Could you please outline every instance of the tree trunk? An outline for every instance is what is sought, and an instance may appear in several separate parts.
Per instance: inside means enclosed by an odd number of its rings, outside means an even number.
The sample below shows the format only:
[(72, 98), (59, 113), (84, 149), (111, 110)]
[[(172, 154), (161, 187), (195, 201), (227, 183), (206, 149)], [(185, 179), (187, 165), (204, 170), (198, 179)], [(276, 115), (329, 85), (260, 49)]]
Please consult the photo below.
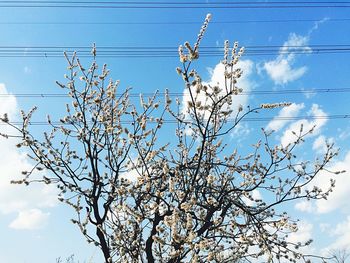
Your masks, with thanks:
[(103, 232), (97, 227), (96, 229), (96, 233), (99, 239), (101, 248), (104, 256), (105, 260), (106, 263), (111, 263), (107, 260), (112, 257), (110, 255), (110, 250), (108, 246)]

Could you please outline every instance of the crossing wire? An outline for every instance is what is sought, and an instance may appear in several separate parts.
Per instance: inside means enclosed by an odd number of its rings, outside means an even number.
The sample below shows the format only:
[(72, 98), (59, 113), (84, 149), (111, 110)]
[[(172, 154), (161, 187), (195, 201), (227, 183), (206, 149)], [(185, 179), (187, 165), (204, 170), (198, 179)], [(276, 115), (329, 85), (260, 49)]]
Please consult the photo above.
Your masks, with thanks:
[[(192, 5), (194, 4), (199, 5), (203, 5), (214, 4), (214, 3), (192, 1), (69, 1), (65, 0), (57, 1), (51, 1), (39, 0), (41, 1), (33, 0), (12, 0), (8, 1), (4, 0), (1, 0), (0, 3), (13, 3), (11, 4), (20, 3), (34, 4), (37, 3), (52, 3), (57, 4), (61, 3), (72, 4), (143, 4), (147, 5), (149, 4), (172, 5)], [(216, 1), (215, 4), (225, 4), (231, 5), (250, 4), (258, 4), (262, 5), (271, 4), (332, 4), (330, 3), (337, 4), (345, 4), (350, 3), (350, 1), (271, 1), (267, 2), (257, 1)]]
[[(8, 21), (0, 21), (0, 25), (72, 25), (70, 24), (79, 25), (152, 25), (182, 25), (201, 24), (203, 21), (185, 21), (181, 22), (163, 21), (157, 21), (153, 22), (145, 21), (133, 22), (135, 21), (122, 22), (104, 21), (106, 22), (98, 21), (94, 22), (88, 21), (55, 21), (57, 22), (51, 21), (40, 22)], [(219, 21), (211, 21), (210, 24), (238, 24), (261, 23), (287, 23), (294, 22), (292, 23), (299, 22), (319, 22), (321, 19), (276, 19), (274, 20), (241, 20)], [(350, 21), (350, 18), (327, 18), (327, 22), (343, 22)]]
[[(241, 121), (246, 122), (262, 122), (275, 120), (278, 121), (286, 121), (309, 120), (343, 120), (350, 119), (350, 114), (339, 114), (335, 115), (314, 115), (300, 116), (292, 117), (288, 116), (282, 117), (284, 116), (270, 117), (247, 117), (242, 119)], [(64, 123), (56, 121), (51, 121), (50, 125), (47, 121), (30, 121), (28, 125), (38, 126), (51, 125), (71, 125), (68, 123)], [(176, 124), (179, 122), (176, 120), (164, 119), (162, 123), (169, 124)], [(125, 120), (120, 122), (122, 124), (131, 124), (134, 122), (132, 121)], [(15, 121), (10, 124), (17, 125), (21, 125), (23, 122)], [(153, 121), (149, 120), (149, 123), (155, 123), (160, 122), (155, 120)], [(234, 122), (236, 119), (228, 119), (228, 122)], [(0, 125), (7, 125), (6, 123), (0, 122)], [(191, 123), (185, 120), (184, 122)]]
[[(350, 44), (329, 44), (327, 45), (292, 46), (279, 46), (275, 45), (265, 46), (246, 46), (245, 56), (263, 56), (279, 54), (310, 54), (314, 55), (325, 54), (342, 54), (350, 52)], [(91, 57), (90, 53), (91, 47), (83, 46), (4, 46), (0, 46), (0, 57), (5, 57), (9, 58), (14, 57), (45, 57), (62, 57), (63, 50), (69, 53), (76, 52), (81, 57)], [(97, 53), (98, 57), (106, 57), (113, 58), (117, 57), (136, 58), (165, 58), (178, 57), (177, 47), (161, 46), (146, 46), (142, 47), (132, 46), (102, 46), (98, 48)], [(199, 48), (201, 49), (200, 55), (203, 57), (215, 57), (222, 56), (224, 48), (208, 46)]]
[[(327, 93), (325, 94), (334, 93), (345, 93), (350, 92), (350, 88), (324, 88), (320, 89), (298, 90), (293, 89), (281, 90), (258, 90), (242, 92), (237, 95), (239, 96), (258, 95), (275, 95), (298, 94), (312, 94)], [(68, 94), (48, 93), (24, 93), (6, 94), (2, 93), (4, 94), (0, 94), (0, 98), (3, 97), (31, 98), (66, 98), (70, 96)], [(179, 97), (185, 95), (180, 92), (170, 92), (167, 94), (171, 97)], [(139, 97), (141, 93), (129, 93), (129, 97)], [(143, 96), (152, 96), (156, 93), (151, 93), (142, 93)], [(166, 94), (163, 92), (158, 92), (157, 95), (159, 96), (163, 96)], [(117, 96), (121, 96), (123, 94), (117, 94)]]
[(299, 8), (350, 8), (350, 1), (273, 1), (269, 2), (251, 1), (242, 1), (234, 2), (224, 1), (212, 3), (200, 2), (187, 2), (183, 1), (179, 2), (153, 1), (43, 1), (32, 1), (0, 1), (0, 8), (82, 8), (105, 9), (186, 9), (200, 9), (204, 8), (217, 9), (276, 9)]

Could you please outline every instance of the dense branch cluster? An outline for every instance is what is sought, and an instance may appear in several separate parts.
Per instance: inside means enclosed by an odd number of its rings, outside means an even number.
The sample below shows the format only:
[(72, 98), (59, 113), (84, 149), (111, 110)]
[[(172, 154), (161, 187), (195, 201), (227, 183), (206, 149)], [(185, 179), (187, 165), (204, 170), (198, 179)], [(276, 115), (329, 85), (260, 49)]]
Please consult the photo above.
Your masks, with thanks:
[[(245, 109), (240, 105), (233, 105), (234, 97), (243, 91), (236, 84), (243, 72), (236, 66), (244, 51), (235, 42), (231, 50), (227, 40), (224, 50), (225, 81), (224, 86), (212, 86), (203, 82), (198, 72), (191, 67), (194, 60), (199, 59), (199, 45), (210, 19), (208, 15), (193, 47), (187, 42), (178, 49), (182, 67), (177, 68), (178, 73), (183, 79), (190, 98), (184, 106), (178, 98), (174, 104), (167, 93), (164, 105), (159, 103), (156, 95), (145, 99), (141, 94), (139, 106), (130, 102), (128, 90), (120, 93), (118, 87), (119, 83), (108, 80), (109, 72), (105, 65), (99, 71), (96, 61), (86, 70), (75, 55), (67, 57), (69, 74), (65, 76), (67, 80), (66, 84), (57, 83), (60, 87), (67, 90), (73, 102), (66, 107), (67, 115), (57, 124), (48, 117), (48, 122), (52, 127), (51, 133), (44, 133), (44, 140), (39, 140), (30, 131), (30, 121), (35, 108), (27, 114), (22, 112), (23, 125), (19, 127), (12, 125), (7, 116), (1, 119), (19, 131), (21, 140), (17, 147), (26, 147), (35, 163), (33, 170), (23, 172), (23, 180), (12, 182), (29, 184), (34, 181), (57, 185), (60, 191), (59, 200), (73, 207), (78, 215), (72, 222), (77, 224), (86, 239), (100, 248), (107, 262), (235, 262), (264, 257), (266, 261), (287, 261), (308, 260), (297, 250), (311, 242), (293, 244), (288, 241), (288, 234), (297, 231), (297, 223), (280, 208), (285, 203), (301, 199), (325, 199), (334, 187), (334, 181), (330, 181), (329, 190), (323, 191), (316, 187), (310, 189), (313, 180), (327, 165), (337, 153), (329, 143), (324, 157), (313, 162), (299, 161), (293, 152), (311, 131), (295, 131), (295, 141), (285, 146), (272, 146), (269, 141), (272, 132), (262, 130), (262, 140), (253, 145), (249, 155), (242, 155), (226, 141), (226, 136), (249, 114), (268, 108), (289, 106), (288, 103), (264, 104), (258, 107)], [(165, 117), (175, 119), (177, 128), (173, 131), (176, 139), (163, 144), (159, 138), (170, 132), (164, 128)], [(31, 179), (34, 170), (45, 170), (48, 174), (41, 179)]]

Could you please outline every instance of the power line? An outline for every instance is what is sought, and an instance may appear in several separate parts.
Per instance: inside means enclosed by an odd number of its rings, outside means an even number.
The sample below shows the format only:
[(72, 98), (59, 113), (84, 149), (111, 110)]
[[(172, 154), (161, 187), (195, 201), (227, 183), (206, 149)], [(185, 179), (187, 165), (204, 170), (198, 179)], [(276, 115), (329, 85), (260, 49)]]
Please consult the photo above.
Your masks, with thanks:
[(185, 1), (177, 2), (155, 1), (46, 1), (0, 1), (0, 8), (82, 8), (105, 9), (185, 9), (200, 9), (204, 8), (217, 9), (275, 9), (298, 8), (350, 8), (350, 1), (275, 1), (269, 2), (251, 1), (247, 2), (243, 1), (233, 2), (225, 1), (212, 3), (200, 2), (183, 2)]
[[(247, 117), (242, 119), (241, 121), (246, 122), (262, 122), (275, 120), (278, 121), (286, 121), (309, 120), (341, 120), (350, 119), (350, 114), (339, 114), (335, 115), (316, 115), (300, 116), (292, 117), (288, 116), (282, 117), (284, 116), (270, 117)], [(30, 120), (29, 125), (40, 126), (51, 125), (46, 121), (31, 121)], [(163, 119), (163, 123), (168, 124), (176, 124), (179, 122), (176, 120)], [(51, 124), (54, 125), (69, 125), (68, 123), (56, 122), (52, 121)], [(125, 120), (120, 122), (122, 124), (129, 124), (133, 123), (133, 121), (129, 121)], [(14, 121), (16, 122), (11, 122), (11, 124), (16, 125), (21, 125), (22, 123), (23, 122), (18, 122)], [(232, 122), (236, 120), (232, 119), (228, 119), (228, 122), (232, 121)], [(155, 123), (159, 121), (157, 121), (149, 121), (149, 123)], [(6, 123), (0, 122), (0, 125), (6, 125)]]
[(34, 0), (15, 0), (5, 1), (1, 0), (0, 3), (33, 3), (31, 4), (40, 3), (47, 3), (60, 4), (58, 3), (67, 4), (142, 4), (147, 5), (151, 4), (170, 5), (194, 5), (192, 4), (199, 5), (222, 4), (234, 5), (247, 4), (258, 4), (262, 5), (275, 4), (328, 4), (332, 3), (337, 4), (345, 4), (350, 3), (350, 1), (271, 1), (267, 2), (257, 1), (216, 1), (215, 3), (192, 1), (150, 1), (69, 1), (65, 0), (57, 1), (48, 1), (42, 0), (38, 1)]
[[(342, 54), (350, 52), (350, 44), (344, 44), (340, 45), (335, 44), (331, 45), (319, 45), (297, 46), (280, 46), (274, 45), (266, 46), (246, 46), (245, 56), (254, 56), (284, 54), (310, 54), (314, 55), (325, 54)], [(76, 52), (81, 57), (91, 57), (90, 51), (92, 47), (82, 46), (11, 46), (0, 46), (0, 57), (5, 57), (9, 58), (14, 57), (46, 57), (62, 57), (63, 50), (69, 53)], [(177, 47), (161, 46), (146, 46), (142, 47), (132, 46), (100, 46), (97, 51), (97, 57), (103, 57), (114, 58), (118, 57), (137, 58), (159, 58), (178, 57)], [(203, 57), (215, 57), (222, 56), (223, 52), (223, 48), (217, 47), (205, 46), (200, 48), (200, 55)]]
[[(274, 95), (297, 94), (312, 94), (327, 93), (325, 94), (334, 93), (345, 93), (350, 92), (350, 88), (325, 88), (321, 89), (297, 90), (293, 89), (281, 90), (258, 90), (243, 92), (239, 93), (238, 96), (259, 95)], [(18, 93), (16, 94), (0, 94), (0, 98), (3, 97), (31, 98), (66, 98), (70, 96), (68, 94), (48, 93)], [(167, 94), (171, 97), (179, 97), (185, 95), (180, 92), (170, 92)], [(140, 93), (137, 93), (129, 93), (129, 97), (139, 97)], [(143, 93), (141, 94), (145, 96), (153, 96), (155, 93)], [(159, 96), (163, 96), (166, 94), (162, 92), (158, 93)], [(121, 94), (117, 94), (117, 96), (121, 96)]]
[[(145, 21), (133, 22), (135, 21), (121, 22), (106, 21), (104, 22), (78, 21), (68, 21), (63, 22), (61, 21), (53, 22), (55, 21), (35, 22), (13, 21), (0, 21), (0, 25), (73, 25), (71, 24), (78, 25), (152, 25), (180, 25), (201, 24), (203, 21), (185, 21), (181, 22), (167, 21), (157, 21), (153, 22)], [(211, 21), (210, 24), (239, 24), (260, 23), (287, 23), (294, 22), (292, 23), (301, 22), (317, 22), (321, 19), (276, 19), (274, 20), (241, 20), (219, 21)], [(337, 18), (333, 19), (329, 18), (326, 22), (343, 22), (350, 21), (350, 18)]]
[[(330, 48), (334, 47), (339, 48), (346, 47), (350, 47), (350, 44), (313, 44), (309, 45), (286, 45), (282, 46), (278, 45), (249, 45), (244, 47), (251, 49), (266, 48), (272, 49), (289, 48), (299, 49), (312, 48)], [(11, 46), (0, 46), (0, 49), (20, 49), (24, 51), (27, 49), (80, 49), (91, 50), (91, 46), (63, 46), (59, 45), (45, 46), (17, 46), (15, 45)], [(113, 49), (128, 49), (135, 50), (141, 49), (141, 50), (145, 49), (146, 50), (159, 49), (172, 50), (177, 49), (177, 47), (171, 46), (99, 46), (98, 49), (106, 49), (108, 50)], [(223, 50), (223, 47), (213, 46), (201, 46), (201, 49), (218, 49)]]
[[(308, 48), (306, 47), (314, 48), (341, 47), (350, 47), (350, 44), (312, 44), (308, 45), (286, 45), (282, 46), (278, 45), (249, 45), (245, 47), (254, 49), (259, 48)], [(90, 50), (92, 46), (64, 46), (60, 45), (44, 46), (18, 46), (14, 45), (10, 46), (8, 45), (6, 46), (0, 46), (0, 49), (54, 49), (58, 48), (63, 49), (86, 49)], [(114, 46), (101, 46), (97, 48), (108, 49), (148, 49), (146, 50), (155, 49), (177, 49), (177, 47), (171, 46)], [(223, 49), (222, 47), (214, 46), (201, 46), (202, 49)]]
[[(132, 21), (126, 22), (118, 22), (108, 21), (102, 22), (80, 21), (82, 22), (77, 21), (53, 22), (54, 21), (38, 22), (11, 21), (0, 21), (0, 25), (60, 25), (73, 25), (71, 24), (78, 25), (152, 25), (180, 25), (201, 24), (203, 21), (186, 21), (180, 22), (168, 21), (157, 21), (153, 22), (145, 21), (136, 22)], [(275, 20), (241, 20), (219, 21), (211, 21), (210, 24), (239, 24), (260, 23), (287, 23), (294, 22), (292, 23), (301, 22), (317, 22), (321, 19), (277, 19)], [(333, 19), (329, 18), (328, 17), (327, 22), (343, 22), (350, 21), (350, 18), (337, 18)]]

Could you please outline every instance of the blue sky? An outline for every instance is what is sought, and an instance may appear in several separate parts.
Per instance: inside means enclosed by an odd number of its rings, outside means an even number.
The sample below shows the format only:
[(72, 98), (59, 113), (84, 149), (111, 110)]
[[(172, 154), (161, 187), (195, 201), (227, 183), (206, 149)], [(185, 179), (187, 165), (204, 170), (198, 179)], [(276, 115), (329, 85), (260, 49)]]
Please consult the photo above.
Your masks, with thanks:
[[(251, 95), (239, 98), (240, 104), (256, 106), (266, 102), (290, 101), (294, 104), (290, 108), (259, 113), (263, 116), (289, 116), (293, 117), (310, 115), (325, 116), (350, 114), (349, 106), (350, 98), (349, 93), (301, 93), (287, 94), (282, 91), (293, 90), (306, 91), (324, 89), (350, 88), (349, 71), (349, 53), (335, 54), (315, 54), (314, 45), (350, 45), (350, 36), (347, 31), (350, 21), (336, 19), (349, 19), (348, 8), (248, 9), (101, 9), (57, 8), (0, 8), (0, 47), (9, 46), (29, 47), (44, 46), (57, 46), (61, 47), (97, 45), (97, 54), (100, 47), (113, 46), (158, 47), (174, 47), (175, 55), (177, 46), (187, 40), (193, 43), (206, 14), (211, 13), (213, 17), (201, 46), (222, 47), (225, 40), (237, 41), (244, 46), (285, 46), (280, 52), (265, 56), (243, 56), (241, 63), (244, 73), (241, 87), (246, 91), (252, 91)], [(38, 185), (27, 187), (8, 185), (9, 178), (18, 177), (22, 168), (30, 165), (24, 154), (14, 149), (13, 142), (0, 139), (0, 231), (3, 237), (0, 242), (1, 251), (0, 262), (8, 263), (35, 262), (39, 263), (52, 262), (59, 257), (67, 257), (73, 253), (80, 262), (101, 262), (99, 251), (85, 243), (77, 228), (68, 221), (74, 216), (72, 210), (56, 203), (53, 189)], [(308, 251), (320, 254), (328, 250), (350, 246), (350, 206), (347, 186), (350, 182), (350, 120), (345, 118), (332, 120), (322, 119), (310, 120), (258, 122), (245, 122), (228, 139), (244, 152), (246, 143), (254, 143), (260, 127), (275, 129), (274, 144), (285, 143), (290, 139), (290, 131), (302, 123), (307, 126), (317, 125), (316, 132), (308, 138), (304, 148), (298, 150), (301, 158), (313, 158), (324, 150), (325, 141), (331, 141), (342, 150), (332, 165), (338, 169), (349, 169), (347, 173), (338, 176), (336, 189), (328, 202), (300, 203), (285, 208), (293, 217), (301, 219), (300, 231), (292, 239), (307, 239), (311, 237), (315, 240)], [(0, 94), (38, 93), (63, 93), (55, 84), (55, 80), (62, 80), (67, 68), (64, 57), (31, 58), (25, 56), (13, 58), (2, 57), (0, 52)], [(166, 87), (172, 92), (183, 93), (183, 84), (174, 70), (180, 63), (176, 57), (166, 58), (117, 58), (97, 57), (99, 64), (108, 63), (113, 79), (121, 79), (121, 88), (132, 87), (132, 93), (163, 91)], [(57, 116), (64, 115), (66, 98), (21, 98), (13, 95), (0, 97), (0, 113), (7, 112), (15, 119), (18, 109), (28, 109), (36, 104), (39, 108), (34, 120), (43, 120), (46, 114)], [(202, 57), (195, 65), (206, 81), (216, 82), (222, 72), (219, 65), (221, 57)], [(257, 95), (256, 91), (281, 91), (278, 95)], [(322, 187), (330, 179), (325, 175), (316, 182)], [(287, 46), (302, 46), (301, 55)], [(267, 20), (294, 20), (287, 22), (261, 22)], [(34, 127), (36, 133), (44, 130), (45, 126)], [(174, 24), (148, 24), (154, 22), (173, 22)], [(105, 22), (122, 22), (126, 24), (100, 24)], [(58, 22), (73, 22), (70, 24), (54, 24)], [(84, 22), (95, 22), (98, 24), (80, 24)], [(84, 57), (83, 62), (89, 63), (89, 59)], [(234, 23), (216, 23), (225, 21)]]

